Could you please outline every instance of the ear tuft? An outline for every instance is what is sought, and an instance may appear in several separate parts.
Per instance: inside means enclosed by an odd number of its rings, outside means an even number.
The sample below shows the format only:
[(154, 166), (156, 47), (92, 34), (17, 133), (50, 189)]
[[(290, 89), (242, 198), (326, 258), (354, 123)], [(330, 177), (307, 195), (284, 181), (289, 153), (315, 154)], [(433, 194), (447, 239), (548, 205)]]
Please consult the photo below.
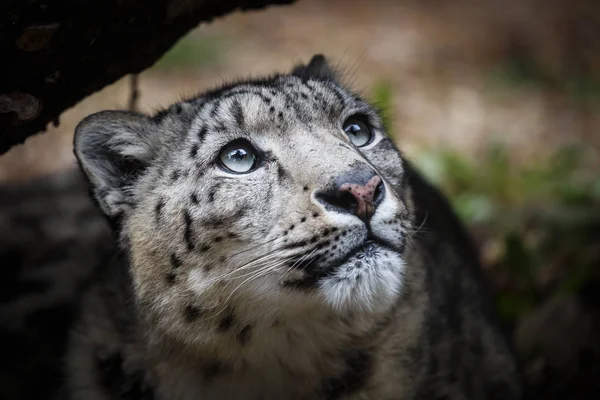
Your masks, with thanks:
[(156, 133), (155, 124), (145, 115), (124, 111), (104, 111), (89, 116), (79, 123), (76, 129), (74, 141), (75, 154), (83, 171), (89, 180), (93, 193), (103, 212), (111, 219), (117, 218), (133, 206), (135, 199), (133, 195), (133, 186), (137, 180), (155, 156), (156, 149), (153, 145), (153, 137)]
[(299, 65), (294, 68), (291, 75), (299, 77), (304, 80), (312, 78), (335, 81), (337, 80), (336, 74), (331, 68), (325, 57), (321, 53), (313, 56), (308, 65)]

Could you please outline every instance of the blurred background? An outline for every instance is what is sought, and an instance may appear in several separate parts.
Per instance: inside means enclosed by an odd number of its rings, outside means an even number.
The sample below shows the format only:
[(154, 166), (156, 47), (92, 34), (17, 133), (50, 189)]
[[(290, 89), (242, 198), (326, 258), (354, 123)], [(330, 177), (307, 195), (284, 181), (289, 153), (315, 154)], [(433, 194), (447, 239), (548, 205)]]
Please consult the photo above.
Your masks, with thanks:
[[(403, 152), (450, 197), (457, 211), (470, 228), (480, 248), (484, 269), (493, 284), (498, 312), (521, 358), (526, 382), (537, 398), (586, 398), (600, 387), (600, 195), (600, 4), (597, 0), (406, 0), (402, 1), (300, 0), (294, 5), (231, 15), (199, 27), (178, 42), (158, 63), (138, 76), (138, 110), (151, 113), (185, 97), (232, 80), (287, 70), (322, 52), (341, 73), (344, 83), (373, 101), (384, 113), (389, 132)], [(127, 108), (131, 98), (131, 77), (127, 77), (93, 95), (62, 115), (59, 125), (0, 156), (0, 184), (21, 181), (74, 166), (71, 139), (75, 125), (86, 115), (104, 109)]]

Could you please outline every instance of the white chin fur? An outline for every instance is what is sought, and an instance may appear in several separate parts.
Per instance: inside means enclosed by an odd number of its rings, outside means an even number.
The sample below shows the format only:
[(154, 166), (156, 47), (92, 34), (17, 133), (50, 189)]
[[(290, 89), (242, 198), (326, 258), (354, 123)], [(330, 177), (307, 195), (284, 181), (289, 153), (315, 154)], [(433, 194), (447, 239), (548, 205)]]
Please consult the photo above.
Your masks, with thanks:
[(332, 275), (322, 279), (319, 283), (319, 291), (321, 296), (328, 305), (338, 313), (357, 312), (378, 313), (383, 312), (390, 308), (399, 295), (403, 284), (404, 261), (400, 255), (388, 249), (378, 246), (365, 256), (354, 257), (336, 269)]

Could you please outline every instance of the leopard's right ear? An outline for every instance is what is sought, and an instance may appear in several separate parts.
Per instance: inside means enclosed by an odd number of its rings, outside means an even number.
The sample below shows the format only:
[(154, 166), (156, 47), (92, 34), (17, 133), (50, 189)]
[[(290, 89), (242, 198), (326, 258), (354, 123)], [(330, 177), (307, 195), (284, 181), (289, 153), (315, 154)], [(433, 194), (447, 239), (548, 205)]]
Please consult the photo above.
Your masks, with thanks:
[(134, 184), (156, 155), (156, 137), (158, 130), (155, 123), (148, 117), (141, 114), (125, 111), (104, 111), (89, 116), (79, 123), (76, 129), (74, 140), (74, 151), (80, 165), (91, 185), (93, 193), (102, 210), (109, 218), (114, 219), (126, 213), (135, 202)]
[(315, 78), (324, 80), (328, 80), (332, 81), (337, 82), (337, 75), (330, 66), (328, 62), (324, 56), (320, 54), (315, 54), (311, 59), (308, 65), (298, 65), (292, 70), (292, 75), (299, 77), (304, 80)]

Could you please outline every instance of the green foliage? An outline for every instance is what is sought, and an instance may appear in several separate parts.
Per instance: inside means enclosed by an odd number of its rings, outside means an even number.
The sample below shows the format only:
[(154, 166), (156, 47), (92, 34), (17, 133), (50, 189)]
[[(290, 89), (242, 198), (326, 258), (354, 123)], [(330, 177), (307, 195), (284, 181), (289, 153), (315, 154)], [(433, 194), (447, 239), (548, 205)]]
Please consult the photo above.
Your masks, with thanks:
[(508, 283), (498, 295), (497, 307), (500, 314), (507, 322), (512, 322), (521, 315), (531, 310), (543, 298), (551, 294), (576, 292), (592, 279), (598, 279), (600, 260), (598, 237), (600, 226), (600, 215), (600, 178), (585, 166), (586, 149), (579, 147), (565, 147), (543, 161), (522, 166), (513, 165), (504, 146), (491, 143), (484, 157), (476, 160), (447, 149), (426, 152), (417, 157), (416, 164), (429, 179), (443, 188), (450, 197), (456, 210), (463, 220), (483, 234), (476, 237), (481, 243), (490, 242), (500, 243), (503, 252), (491, 267), (508, 277)]
[(393, 118), (392, 111), (392, 85), (386, 81), (382, 81), (373, 86), (371, 97), (371, 101), (375, 106), (382, 117), (385, 130), (391, 135), (393, 130), (392, 122)]

